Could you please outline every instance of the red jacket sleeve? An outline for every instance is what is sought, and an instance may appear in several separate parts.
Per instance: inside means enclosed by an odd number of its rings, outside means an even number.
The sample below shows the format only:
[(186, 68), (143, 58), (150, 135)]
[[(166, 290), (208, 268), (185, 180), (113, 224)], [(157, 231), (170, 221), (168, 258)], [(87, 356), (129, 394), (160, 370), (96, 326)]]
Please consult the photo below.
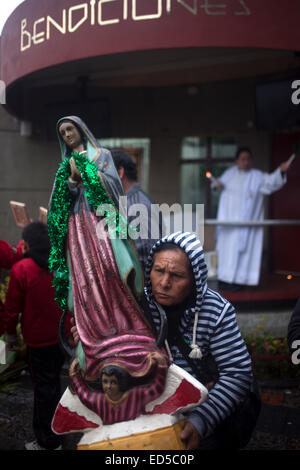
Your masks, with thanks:
[(22, 251), (22, 242), (21, 240), (16, 248), (15, 248), (10, 245), (5, 241), (4, 240), (0, 240), (0, 268), (9, 269), (11, 268), (13, 264), (20, 260), (23, 256)]
[(4, 307), (4, 323), (5, 329), (8, 334), (15, 334), (18, 321), (19, 314), (23, 313), (24, 309), (25, 299), (25, 291), (23, 275), (21, 267), (17, 264), (12, 267), (10, 274), (10, 279)]

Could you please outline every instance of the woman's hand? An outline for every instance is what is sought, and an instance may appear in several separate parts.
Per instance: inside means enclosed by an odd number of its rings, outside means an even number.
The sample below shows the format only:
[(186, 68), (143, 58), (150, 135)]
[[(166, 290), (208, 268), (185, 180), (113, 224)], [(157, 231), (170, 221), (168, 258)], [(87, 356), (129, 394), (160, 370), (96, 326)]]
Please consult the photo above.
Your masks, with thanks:
[(206, 383), (205, 386), (209, 392), (211, 389), (212, 389), (215, 384), (215, 382), (213, 381)]
[(187, 422), (184, 427), (182, 431), (180, 436), (181, 440), (185, 442), (187, 451), (188, 450), (196, 450), (199, 448), (201, 439), (196, 429), (191, 423)]
[(76, 165), (75, 161), (73, 157), (71, 157), (70, 160), (71, 178), (77, 180), (81, 179), (81, 174), (78, 169)]
[(79, 364), (77, 359), (75, 359), (71, 364), (69, 368), (69, 374), (70, 376), (74, 376), (78, 373), (79, 369)]
[(158, 351), (154, 351), (149, 354), (150, 358), (156, 362), (160, 366), (164, 366), (166, 365), (166, 361), (162, 354), (161, 355)]
[(79, 342), (79, 337), (76, 325), (75, 326), (75, 321), (73, 317), (72, 317), (70, 321), (73, 326), (71, 328), (71, 330), (70, 330), (73, 337), (73, 339), (76, 346)]

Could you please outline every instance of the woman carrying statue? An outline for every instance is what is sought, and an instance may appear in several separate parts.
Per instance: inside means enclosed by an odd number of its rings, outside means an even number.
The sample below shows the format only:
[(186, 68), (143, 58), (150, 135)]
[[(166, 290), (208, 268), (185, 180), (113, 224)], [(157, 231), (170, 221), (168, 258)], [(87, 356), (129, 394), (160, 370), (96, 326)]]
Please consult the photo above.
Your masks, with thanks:
[[(124, 194), (121, 182), (114, 166), (110, 152), (102, 148), (81, 119), (75, 116), (59, 119), (57, 126), (57, 130), (63, 161), (57, 173), (49, 207), (48, 225), (52, 248), (49, 260), (51, 270), (55, 272), (55, 283), (58, 302), (65, 312), (69, 310), (73, 315), (80, 340), (76, 350), (76, 357), (72, 368), (91, 390), (99, 382), (101, 371), (105, 366), (115, 366), (125, 370), (136, 381), (141, 381), (146, 395), (148, 387), (159, 396), (167, 374), (169, 359), (163, 349), (158, 347), (151, 327), (144, 315), (139, 303), (143, 293), (143, 280), (141, 268), (132, 242), (127, 237), (127, 224), (123, 223), (118, 212), (118, 197)], [(85, 388), (79, 385), (76, 391), (79, 398), (85, 394)], [(92, 400), (86, 405), (97, 413), (98, 409)], [(154, 388), (157, 376), (161, 386)], [(165, 364), (163, 370), (159, 362)]]

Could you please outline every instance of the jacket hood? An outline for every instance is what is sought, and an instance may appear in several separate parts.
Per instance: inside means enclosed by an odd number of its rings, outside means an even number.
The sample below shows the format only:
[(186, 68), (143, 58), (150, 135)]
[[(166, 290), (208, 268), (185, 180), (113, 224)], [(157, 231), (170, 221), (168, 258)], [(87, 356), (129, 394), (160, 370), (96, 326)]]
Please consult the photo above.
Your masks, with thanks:
[(196, 300), (194, 306), (188, 309), (189, 312), (185, 312), (185, 314), (191, 313), (200, 310), (202, 305), (204, 296), (207, 290), (207, 277), (208, 273), (206, 263), (204, 257), (204, 252), (201, 243), (193, 233), (187, 232), (176, 232), (161, 239), (153, 246), (149, 254), (145, 271), (145, 292), (149, 302), (153, 303), (155, 299), (152, 293), (152, 289), (150, 279), (150, 273), (153, 262), (153, 258), (156, 252), (157, 248), (166, 243), (173, 243), (183, 250), (187, 254), (192, 268), (196, 291)]

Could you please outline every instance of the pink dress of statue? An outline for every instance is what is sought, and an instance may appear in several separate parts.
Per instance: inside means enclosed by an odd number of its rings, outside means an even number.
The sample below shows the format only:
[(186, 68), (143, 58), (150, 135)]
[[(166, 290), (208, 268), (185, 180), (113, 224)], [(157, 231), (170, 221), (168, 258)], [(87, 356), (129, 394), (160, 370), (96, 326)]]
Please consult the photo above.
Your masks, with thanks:
[[(145, 403), (158, 397), (164, 389), (168, 367), (159, 367), (153, 357), (154, 352), (158, 353), (168, 366), (169, 360), (164, 350), (156, 346), (156, 338), (139, 305), (137, 300), (143, 289), (142, 283), (137, 283), (142, 276), (132, 242), (128, 240), (118, 240), (114, 246), (103, 223), (99, 223), (103, 218), (97, 216), (95, 208), (90, 206), (82, 181), (74, 182), (66, 181), (73, 199), (69, 215), (66, 245), (70, 278), (69, 307), (74, 316), (80, 340), (76, 360), (79, 364), (79, 370), (72, 379), (72, 385), (77, 395), (87, 408), (95, 412), (108, 424), (121, 420), (128, 420), (141, 414)], [(89, 393), (86, 384), (98, 381), (103, 366), (113, 365), (125, 369), (133, 379), (143, 379), (145, 385), (137, 391), (131, 390), (117, 412), (107, 411), (103, 405), (105, 400), (101, 392)], [(122, 186), (112, 161), (110, 152), (100, 147), (96, 140), (81, 120), (75, 116), (67, 118), (79, 131), (85, 142), (86, 156), (97, 168), (100, 182), (115, 204), (118, 196), (123, 194)], [(59, 131), (62, 122), (67, 122), (65, 118), (58, 122), (58, 135), (64, 159), (71, 154)], [(117, 256), (122, 252), (124, 261), (129, 267), (128, 272), (123, 273)]]

